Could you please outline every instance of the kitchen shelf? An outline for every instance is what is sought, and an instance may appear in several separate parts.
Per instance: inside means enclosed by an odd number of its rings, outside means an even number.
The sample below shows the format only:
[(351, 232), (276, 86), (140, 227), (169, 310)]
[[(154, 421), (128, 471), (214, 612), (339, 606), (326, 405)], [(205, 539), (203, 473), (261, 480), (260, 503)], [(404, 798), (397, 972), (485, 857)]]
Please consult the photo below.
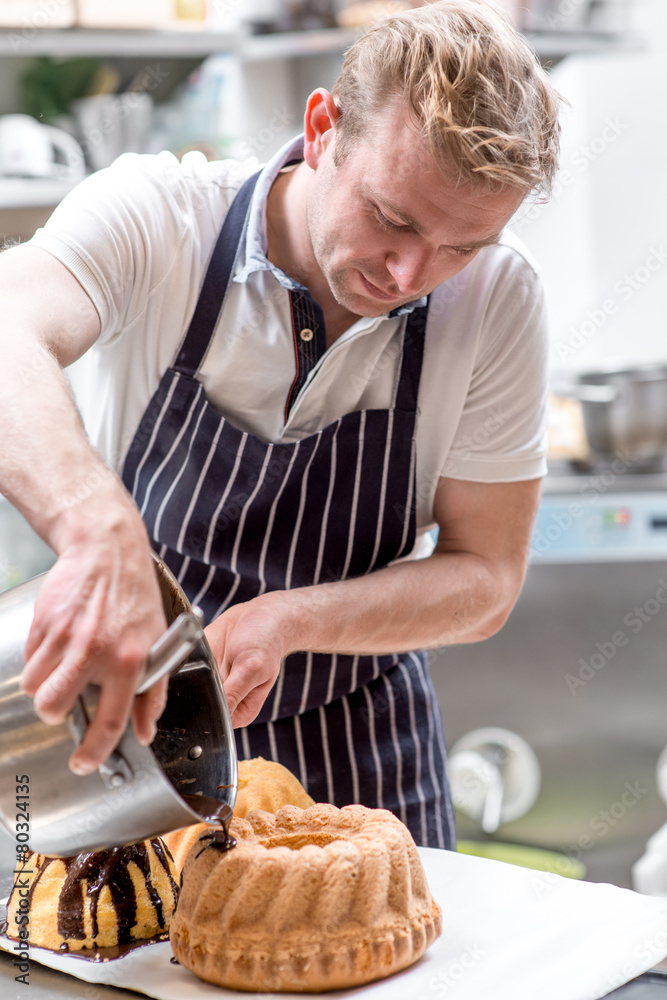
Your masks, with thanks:
[(644, 43), (638, 36), (610, 32), (587, 30), (578, 31), (525, 31), (524, 36), (534, 49), (543, 62), (557, 61), (571, 55), (603, 53), (616, 53), (641, 51)]
[(257, 61), (278, 58), (296, 58), (343, 51), (354, 43), (361, 33), (361, 29), (344, 29), (333, 28), (328, 29), (287, 32), (259, 35), (248, 35), (239, 40), (236, 49), (242, 59), (249, 61)]
[(359, 31), (351, 29), (328, 29), (274, 33), (259, 35), (239, 32), (157, 30), (71, 29), (35, 30), (25, 38), (20, 29), (0, 31), (0, 56), (35, 56), (70, 57), (85, 56), (134, 58), (138, 57), (197, 58), (220, 52), (230, 52), (250, 61), (316, 55), (320, 53), (342, 51), (358, 37)]
[[(360, 35), (360, 29), (337, 28), (274, 33), (258, 35), (240, 32), (161, 30), (72, 29), (33, 29), (28, 35), (18, 28), (0, 31), (0, 56), (38, 56), (66, 57), (87, 56), (133, 58), (140, 57), (201, 58), (217, 52), (231, 52), (248, 61), (303, 57), (344, 50)], [(559, 59), (571, 54), (637, 49), (641, 46), (638, 39), (617, 33), (583, 30), (579, 31), (529, 31), (524, 34), (540, 57), (547, 60)]]
[(54, 207), (74, 188), (76, 182), (42, 178), (29, 179), (0, 177), (0, 210), (9, 210), (31, 208)]
[(0, 30), (0, 56), (33, 56), (46, 55), (54, 57), (105, 56), (131, 57), (144, 56), (173, 57), (203, 57), (214, 52), (234, 50), (239, 40), (238, 34), (209, 31), (87, 29), (80, 28), (60, 29), (33, 29), (27, 36), (20, 28)]

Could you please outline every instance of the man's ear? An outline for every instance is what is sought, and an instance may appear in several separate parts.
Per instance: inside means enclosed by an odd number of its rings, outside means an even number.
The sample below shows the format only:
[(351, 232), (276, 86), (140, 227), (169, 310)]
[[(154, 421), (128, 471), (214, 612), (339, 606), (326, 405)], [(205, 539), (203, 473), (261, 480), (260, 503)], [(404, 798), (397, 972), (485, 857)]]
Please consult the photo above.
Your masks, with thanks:
[(323, 88), (319, 88), (309, 96), (304, 117), (304, 158), (310, 169), (316, 169), (320, 158), (335, 136), (335, 126), (340, 116), (340, 112), (331, 94)]

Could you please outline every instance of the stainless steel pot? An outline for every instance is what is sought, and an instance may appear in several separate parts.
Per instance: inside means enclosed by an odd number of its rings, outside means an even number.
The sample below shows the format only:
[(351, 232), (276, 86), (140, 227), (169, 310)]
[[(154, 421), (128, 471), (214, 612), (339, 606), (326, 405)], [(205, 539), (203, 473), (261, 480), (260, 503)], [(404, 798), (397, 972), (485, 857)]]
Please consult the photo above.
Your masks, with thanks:
[(557, 395), (573, 397), (581, 401), (586, 434), (590, 450), (599, 458), (608, 459), (620, 454), (628, 457), (639, 466), (659, 464), (667, 453), (667, 364), (648, 364), (631, 368), (607, 368), (580, 374), (576, 383), (556, 386)]
[[(157, 736), (149, 748), (138, 744), (130, 724), (112, 756), (93, 775), (77, 776), (68, 769), (68, 760), (94, 709), (98, 688), (87, 688), (67, 723), (53, 727), (42, 723), (34, 711), (32, 701), (19, 687), (24, 649), (43, 575), (0, 595), (0, 819), (13, 838), (38, 852), (63, 857), (138, 841), (203, 820), (214, 821), (223, 805), (234, 806), (237, 784), (237, 761), (230, 715), (214, 657), (201, 628), (188, 635), (181, 623), (193, 622), (192, 609), (179, 584), (160, 560), (154, 559), (170, 631), (153, 648), (149, 664), (152, 671), (179, 668), (170, 676), (167, 706), (159, 721)], [(144, 690), (150, 682), (145, 676), (138, 690)]]

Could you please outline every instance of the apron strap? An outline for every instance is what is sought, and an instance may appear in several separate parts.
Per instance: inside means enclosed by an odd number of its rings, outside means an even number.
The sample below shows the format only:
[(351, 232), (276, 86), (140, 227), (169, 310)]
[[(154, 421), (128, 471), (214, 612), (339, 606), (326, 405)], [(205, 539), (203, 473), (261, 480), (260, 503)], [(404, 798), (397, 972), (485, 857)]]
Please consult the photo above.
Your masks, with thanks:
[(428, 308), (428, 300), (425, 306), (416, 307), (408, 316), (403, 338), (401, 367), (395, 394), (395, 409), (417, 412), (419, 389), (422, 367)]
[(213, 335), (233, 272), (241, 241), (246, 224), (251, 201), (261, 170), (244, 182), (237, 193), (227, 213), (212, 254), (192, 319), (173, 367), (180, 373), (194, 377), (202, 363)]

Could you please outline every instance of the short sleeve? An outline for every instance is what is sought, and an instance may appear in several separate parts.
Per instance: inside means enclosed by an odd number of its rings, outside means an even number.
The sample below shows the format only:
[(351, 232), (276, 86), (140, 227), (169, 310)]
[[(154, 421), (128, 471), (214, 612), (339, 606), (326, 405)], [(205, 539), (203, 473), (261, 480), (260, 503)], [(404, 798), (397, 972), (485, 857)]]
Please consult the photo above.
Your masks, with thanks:
[(76, 187), (56, 209), (44, 227), (36, 232), (31, 243), (53, 254), (74, 274), (90, 297), (100, 317), (101, 325), (100, 343), (109, 342), (145, 310), (149, 298), (167, 277), (188, 240), (191, 248), (193, 230), (201, 233), (208, 227), (213, 233), (227, 204), (214, 184), (216, 200), (211, 197), (210, 167), (202, 154), (191, 154), (181, 163), (169, 152), (155, 155), (124, 154), (109, 167), (92, 175)]
[(519, 251), (504, 246), (502, 263), (495, 271), (493, 288), (486, 298), (486, 306), (467, 395), (453, 443), (441, 474), (448, 477), (483, 482), (509, 482), (542, 477), (546, 473), (548, 332), (544, 293), (538, 273)]

